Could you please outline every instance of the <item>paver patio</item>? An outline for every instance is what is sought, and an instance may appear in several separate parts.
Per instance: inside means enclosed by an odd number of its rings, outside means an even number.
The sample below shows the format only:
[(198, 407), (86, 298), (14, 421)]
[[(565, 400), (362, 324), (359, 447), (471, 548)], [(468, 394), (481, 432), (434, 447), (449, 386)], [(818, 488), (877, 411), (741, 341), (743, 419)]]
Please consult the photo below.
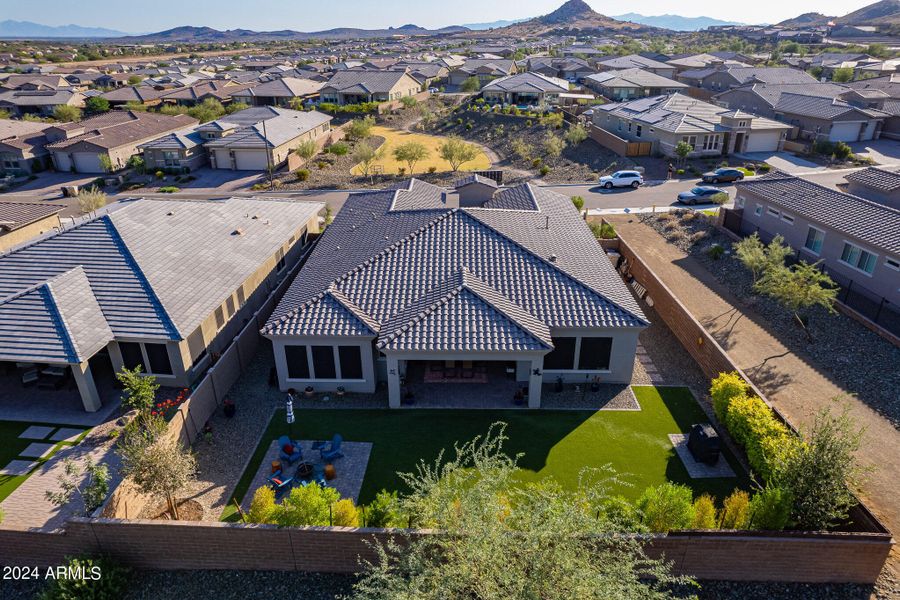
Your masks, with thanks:
[(0, 470), (0, 475), (11, 476), (20, 476), (25, 475), (31, 471), (38, 463), (36, 461), (20, 460), (13, 460)]
[(19, 455), (24, 457), (33, 458), (42, 458), (51, 452), (56, 445), (53, 443), (44, 443), (36, 442), (28, 445), (24, 450), (20, 451)]
[(29, 427), (18, 436), (20, 439), (29, 439), (42, 440), (47, 438), (51, 433), (55, 431), (55, 427), (33, 425)]
[(55, 432), (49, 439), (52, 441), (59, 441), (74, 442), (78, 437), (84, 433), (84, 429), (62, 427)]
[(726, 460), (720, 458), (716, 464), (710, 465), (695, 460), (688, 447), (689, 434), (669, 434), (668, 437), (691, 478), (695, 479), (723, 477), (735, 477), (735, 473)]

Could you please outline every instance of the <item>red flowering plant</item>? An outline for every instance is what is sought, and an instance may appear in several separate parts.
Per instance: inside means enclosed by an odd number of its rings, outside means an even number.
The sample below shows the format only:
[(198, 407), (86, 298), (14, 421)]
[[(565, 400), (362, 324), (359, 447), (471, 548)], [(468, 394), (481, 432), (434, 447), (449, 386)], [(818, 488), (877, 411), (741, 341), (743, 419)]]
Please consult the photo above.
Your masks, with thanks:
[(189, 397), (190, 393), (190, 389), (186, 388), (182, 388), (173, 400), (171, 398), (162, 400), (155, 403), (155, 407), (151, 412), (152, 415), (157, 416), (161, 416), (168, 420), (177, 412), (179, 406), (185, 402)]

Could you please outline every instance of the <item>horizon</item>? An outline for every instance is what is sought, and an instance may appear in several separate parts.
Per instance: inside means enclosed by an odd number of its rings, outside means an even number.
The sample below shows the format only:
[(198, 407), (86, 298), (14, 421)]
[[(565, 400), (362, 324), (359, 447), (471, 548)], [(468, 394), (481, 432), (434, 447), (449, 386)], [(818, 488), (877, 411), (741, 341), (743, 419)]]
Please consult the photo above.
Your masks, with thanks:
[[(563, 4), (565, 0), (522, 0), (514, 4), (514, 12), (498, 3), (486, 7), (477, 0), (459, 0), (451, 6), (431, 6), (397, 0), (350, 0), (327, 10), (310, 10), (312, 2), (306, 1), (287, 4), (280, 0), (259, 0), (252, 5), (236, 0), (198, 0), (189, 15), (183, 3), (170, 0), (156, 0), (152, 10), (143, 8), (126, 11), (111, 11), (107, 2), (88, 0), (76, 4), (65, 0), (46, 0), (41, 18), (36, 18), (32, 7), (19, 4), (5, 8), (2, 20), (25, 21), (53, 27), (67, 26), (94, 27), (114, 30), (133, 35), (162, 31), (183, 26), (209, 27), (220, 30), (247, 29), (258, 31), (291, 30), (310, 32), (339, 28), (383, 29), (411, 24), (431, 29), (475, 23), (526, 19), (548, 14)], [(615, 0), (603, 3), (603, 9), (598, 11), (598, 0), (589, 0), (588, 4), (597, 12), (611, 17), (632, 13), (648, 16), (702, 17), (749, 24), (776, 23), (811, 11), (833, 16), (840, 16), (871, 4), (874, 0), (807, 0), (791, 3), (762, 0), (754, 5), (753, 13), (738, 5), (718, 4), (709, 12), (710, 2), (684, 2), (676, 12), (666, 0)]]

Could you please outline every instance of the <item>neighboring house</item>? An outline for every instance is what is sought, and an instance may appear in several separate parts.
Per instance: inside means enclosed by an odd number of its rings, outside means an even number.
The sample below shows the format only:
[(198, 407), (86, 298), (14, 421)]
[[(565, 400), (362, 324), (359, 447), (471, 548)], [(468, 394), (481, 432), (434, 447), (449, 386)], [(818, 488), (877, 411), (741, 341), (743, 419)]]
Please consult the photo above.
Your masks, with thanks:
[(565, 80), (530, 72), (526, 72), (496, 79), (490, 82), (482, 88), (481, 92), (486, 102), (519, 105), (556, 104), (559, 100), (561, 95), (569, 93), (569, 83)]
[(38, 90), (19, 89), (8, 91), (0, 92), (0, 110), (4, 110), (17, 117), (29, 115), (51, 116), (58, 106), (67, 105), (77, 107), (83, 107), (85, 98), (84, 94), (66, 89), (44, 89)]
[(825, 140), (833, 142), (853, 142), (878, 139), (882, 124), (890, 115), (879, 110), (858, 107), (836, 98), (821, 97), (783, 93), (774, 107), (776, 119), (799, 128), (798, 138), (808, 140)]
[(61, 205), (11, 202), (0, 202), (0, 252), (4, 253), (15, 247), (49, 231), (61, 227), (59, 214), (65, 207)]
[(681, 94), (675, 93), (594, 107), (593, 125), (627, 141), (652, 143), (654, 151), (669, 157), (676, 157), (675, 148), (680, 141), (688, 142), (695, 150), (689, 156), (719, 156), (733, 153), (780, 150), (790, 126), (741, 111), (735, 111), (701, 101)]
[(156, 139), (138, 146), (138, 150), (142, 152), (146, 168), (150, 170), (164, 170), (192, 171), (208, 163), (209, 159), (207, 152), (203, 144), (204, 140), (202, 134), (194, 128), (191, 128), (165, 135)]
[(720, 92), (738, 87), (757, 83), (778, 85), (783, 84), (793, 84), (798, 85), (818, 83), (816, 79), (805, 72), (797, 69), (784, 67), (717, 67), (683, 71), (677, 76), (678, 80), (689, 85), (715, 92)]
[(891, 207), (900, 210), (900, 173), (877, 167), (870, 167), (852, 172), (844, 176), (848, 183), (848, 192), (853, 194)]
[(681, 83), (642, 69), (634, 68), (630, 69), (607, 71), (588, 76), (584, 80), (585, 86), (612, 100), (619, 101), (649, 96), (656, 96), (678, 92), (690, 86)]
[(286, 161), (288, 154), (302, 142), (310, 140), (317, 141), (330, 133), (331, 116), (315, 111), (303, 112), (266, 106), (250, 108), (202, 125), (195, 130), (201, 135), (212, 169), (253, 170), (259, 171), (278, 167)]
[(345, 70), (336, 72), (333, 76), (319, 91), (321, 101), (342, 105), (372, 102), (387, 102), (418, 94), (421, 90), (421, 85), (417, 80), (404, 71)]
[(45, 134), (50, 142), (46, 147), (51, 152), (56, 170), (61, 172), (102, 173), (107, 172), (106, 165), (115, 170), (123, 168), (131, 156), (139, 153), (138, 146), (170, 133), (176, 132), (197, 124), (197, 120), (187, 115), (169, 116), (153, 112), (131, 111), (111, 111), (82, 121), (52, 125), (46, 129)]
[(160, 103), (163, 97), (172, 92), (172, 88), (159, 88), (147, 85), (138, 85), (134, 86), (125, 86), (105, 92), (100, 96), (109, 102), (111, 106), (123, 106), (129, 103), (136, 104), (141, 104), (147, 106), (154, 106)]
[(725, 66), (732, 67), (744, 67), (749, 66), (749, 62), (746, 57), (735, 55), (734, 59), (712, 54), (703, 53), (699, 54), (672, 57), (662, 61), (676, 68), (679, 74), (684, 71), (702, 69), (713, 68)]
[(551, 77), (563, 79), (572, 82), (578, 82), (591, 75), (596, 73), (597, 71), (586, 59), (577, 58), (533, 57), (521, 62), (523, 70), (537, 73)]
[(301, 79), (290, 77), (283, 77), (254, 86), (243, 89), (232, 94), (233, 99), (238, 102), (242, 102), (252, 106), (271, 106), (290, 107), (294, 101), (305, 102), (317, 99), (324, 83), (308, 79)]
[(601, 71), (630, 69), (635, 68), (642, 69), (673, 80), (677, 69), (674, 66), (639, 55), (635, 54), (601, 60), (597, 61), (596, 66)]
[(759, 231), (762, 238), (767, 241), (780, 233), (788, 245), (799, 251), (799, 257), (809, 262), (821, 261), (826, 270), (837, 282), (846, 287), (851, 282), (900, 306), (900, 210), (803, 179), (776, 171), (761, 177), (742, 181), (736, 185), (736, 207), (741, 209), (743, 234)]
[(213, 99), (225, 104), (231, 103), (234, 95), (245, 91), (254, 84), (243, 84), (225, 80), (201, 81), (193, 85), (171, 90), (161, 97), (162, 103), (186, 106), (193, 106), (201, 103), (207, 99)]
[(64, 75), (12, 74), (4, 78), (0, 79), (0, 88), (7, 90), (18, 90), (67, 89), (71, 87), (70, 83)]
[(795, 94), (833, 99), (850, 89), (846, 86), (832, 83), (774, 84), (752, 83), (717, 94), (714, 98), (715, 102), (733, 109), (739, 109), (772, 119), (776, 118), (775, 106), (783, 94)]
[(464, 64), (455, 67), (450, 71), (449, 78), (450, 85), (456, 86), (460, 86), (467, 80), (473, 77), (477, 78), (481, 87), (495, 79), (517, 73), (518, 71), (515, 61), (504, 59), (467, 59)]
[(509, 386), (510, 399), (516, 391), (526, 390), (529, 408), (541, 407), (541, 385), (559, 380), (588, 384), (592, 381), (627, 384), (631, 380), (638, 335), (649, 322), (568, 198), (530, 183), (498, 191), (480, 207), (461, 208), (449, 191), (414, 179), (387, 190), (352, 194), (322, 237), (261, 333), (272, 341), (280, 389), (313, 387), (317, 391), (375, 392), (379, 381), (386, 381), (390, 407), (400, 407), (404, 384), (427, 385), (432, 373), (472, 380), (472, 404), (477, 405), (480, 384)]
[(8, 119), (0, 119), (0, 173), (7, 174), (28, 174), (42, 170), (49, 167), (51, 163), (49, 151), (45, 147), (48, 141), (43, 131), (50, 125), (40, 122), (23, 121)]
[(298, 262), (309, 233), (317, 232), (321, 203), (235, 198), (224, 201), (139, 200), (100, 217), (0, 256), (0, 360), (40, 372), (51, 366), (73, 376), (86, 411), (96, 411), (116, 393), (112, 375), (124, 368), (139, 368), (165, 386), (189, 387), (248, 321), (291, 266)]

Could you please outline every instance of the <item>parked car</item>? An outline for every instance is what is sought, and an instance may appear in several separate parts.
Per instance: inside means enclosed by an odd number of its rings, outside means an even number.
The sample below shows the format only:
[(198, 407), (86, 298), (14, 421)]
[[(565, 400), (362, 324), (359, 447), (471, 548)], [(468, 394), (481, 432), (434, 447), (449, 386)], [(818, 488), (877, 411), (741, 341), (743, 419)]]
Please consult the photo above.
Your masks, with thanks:
[(610, 175), (599, 178), (599, 184), (606, 189), (611, 189), (614, 187), (631, 187), (636, 189), (643, 184), (643, 177), (638, 171), (618, 171)]
[(714, 171), (705, 173), (701, 176), (704, 183), (715, 183), (741, 181), (744, 177), (744, 173), (738, 169), (732, 168), (720, 168)]
[(440, 92), (439, 88), (433, 87), (432, 87), (428, 89), (428, 92), (432, 94), (436, 94)]
[(726, 193), (721, 189), (716, 187), (706, 186), (697, 186), (688, 191), (679, 193), (677, 198), (678, 202), (685, 204), (692, 205), (699, 203), (705, 203), (710, 201), (716, 195)]

